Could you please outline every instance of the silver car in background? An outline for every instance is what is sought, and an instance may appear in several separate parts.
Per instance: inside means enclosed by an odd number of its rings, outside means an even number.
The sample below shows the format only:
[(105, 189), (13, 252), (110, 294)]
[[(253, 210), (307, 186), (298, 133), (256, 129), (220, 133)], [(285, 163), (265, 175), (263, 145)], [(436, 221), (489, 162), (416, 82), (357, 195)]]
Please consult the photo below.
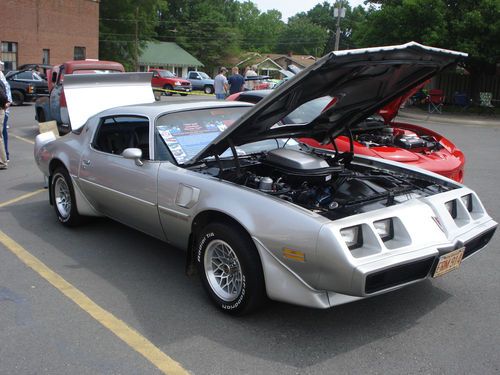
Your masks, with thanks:
[[(208, 102), (173, 104), (134, 104), (130, 94), (151, 91), (147, 86), (151, 76), (140, 74), (122, 74), (119, 78), (82, 76), (69, 77), (65, 83), (73, 132), (57, 140), (50, 134), (41, 134), (36, 138), (35, 161), (49, 181), (50, 201), (60, 222), (72, 227), (90, 216), (107, 216), (185, 250), (187, 269), (198, 273), (210, 298), (221, 310), (233, 314), (247, 313), (259, 307), (266, 298), (317, 308), (326, 308), (391, 291), (428, 278), (440, 276), (456, 268), (488, 243), (498, 225), (487, 213), (476, 193), (462, 185), (433, 173), (396, 163), (345, 153), (314, 149), (295, 142), (294, 138), (308, 137), (328, 143), (341, 134), (349, 135), (351, 127), (403, 93), (464, 58), (464, 54), (410, 43), (399, 46), (332, 52), (282, 85), (255, 106), (240, 102)], [(326, 96), (332, 97), (329, 106), (313, 121), (282, 125), (280, 119), (309, 101)], [(106, 104), (113, 86), (129, 105)], [(144, 96), (138, 102), (153, 101)]]

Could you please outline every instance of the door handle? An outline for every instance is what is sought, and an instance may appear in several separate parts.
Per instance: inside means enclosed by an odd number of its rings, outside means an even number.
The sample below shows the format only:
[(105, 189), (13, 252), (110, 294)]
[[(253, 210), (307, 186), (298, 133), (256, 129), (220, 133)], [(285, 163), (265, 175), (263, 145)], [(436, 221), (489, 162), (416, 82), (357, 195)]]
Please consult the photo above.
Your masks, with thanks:
[(87, 159), (83, 159), (82, 162), (83, 169), (84, 168), (88, 166), (90, 166), (91, 162), (91, 161)]

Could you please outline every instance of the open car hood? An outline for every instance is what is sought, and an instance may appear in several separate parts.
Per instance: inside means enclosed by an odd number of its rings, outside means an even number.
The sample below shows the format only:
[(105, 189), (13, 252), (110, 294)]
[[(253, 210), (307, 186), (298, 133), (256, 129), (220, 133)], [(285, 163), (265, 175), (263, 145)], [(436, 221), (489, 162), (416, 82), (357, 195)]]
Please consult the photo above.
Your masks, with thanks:
[[(220, 154), (232, 145), (236, 146), (261, 140), (279, 137), (312, 138), (320, 142), (329, 142), (331, 137), (336, 137), (348, 128), (376, 112), (384, 106), (430, 78), (442, 70), (464, 59), (468, 54), (459, 52), (429, 47), (413, 42), (401, 45), (331, 52), (309, 67), (303, 70), (275, 90), (256, 105), (188, 162), (193, 163), (211, 155)], [(327, 107), (320, 115), (307, 124), (276, 125), (282, 118), (302, 105), (314, 99), (330, 95), (336, 100), (335, 104)]]
[(106, 74), (71, 74), (65, 75), (63, 85), (72, 130), (76, 130), (83, 126), (88, 118), (100, 112), (113, 107), (136, 104), (151, 103), (155, 101), (151, 85), (152, 73), (108, 73)]

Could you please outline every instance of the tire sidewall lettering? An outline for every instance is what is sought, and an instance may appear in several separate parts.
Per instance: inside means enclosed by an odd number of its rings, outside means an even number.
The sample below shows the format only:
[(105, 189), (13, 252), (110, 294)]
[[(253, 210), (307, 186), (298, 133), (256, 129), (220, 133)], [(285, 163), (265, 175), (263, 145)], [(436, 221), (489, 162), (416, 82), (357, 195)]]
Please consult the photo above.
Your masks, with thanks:
[(227, 304), (223, 303), (221, 304), (221, 308), (227, 310), (232, 310), (238, 308), (241, 304), (242, 303), (246, 293), (246, 280), (244, 275), (242, 275), (242, 287), (239, 298), (232, 304)]
[(206, 233), (202, 238), (199, 243), (197, 251), (197, 259), (198, 263), (201, 263), (202, 261), (202, 254), (206, 244), (208, 240), (216, 236), (214, 232), (208, 232), (210, 233)]

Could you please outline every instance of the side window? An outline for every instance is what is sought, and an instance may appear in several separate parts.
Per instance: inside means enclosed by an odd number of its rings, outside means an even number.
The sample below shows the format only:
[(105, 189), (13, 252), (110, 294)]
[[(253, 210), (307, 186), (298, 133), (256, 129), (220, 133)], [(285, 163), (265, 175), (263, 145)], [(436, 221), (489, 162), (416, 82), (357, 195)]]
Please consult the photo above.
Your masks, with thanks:
[(18, 80), (33, 80), (32, 72), (30, 71), (23, 71), (25, 72), (21, 72), (17, 74), (16, 73), (15, 79)]
[(197, 74), (194, 72), (190, 72), (190, 77), (188, 78), (192, 79), (196, 79), (197, 78)]
[(111, 154), (120, 155), (127, 148), (138, 148), (142, 150), (142, 159), (149, 159), (149, 121), (147, 118), (135, 116), (116, 116), (102, 119), (92, 144), (93, 148), (99, 151)]

